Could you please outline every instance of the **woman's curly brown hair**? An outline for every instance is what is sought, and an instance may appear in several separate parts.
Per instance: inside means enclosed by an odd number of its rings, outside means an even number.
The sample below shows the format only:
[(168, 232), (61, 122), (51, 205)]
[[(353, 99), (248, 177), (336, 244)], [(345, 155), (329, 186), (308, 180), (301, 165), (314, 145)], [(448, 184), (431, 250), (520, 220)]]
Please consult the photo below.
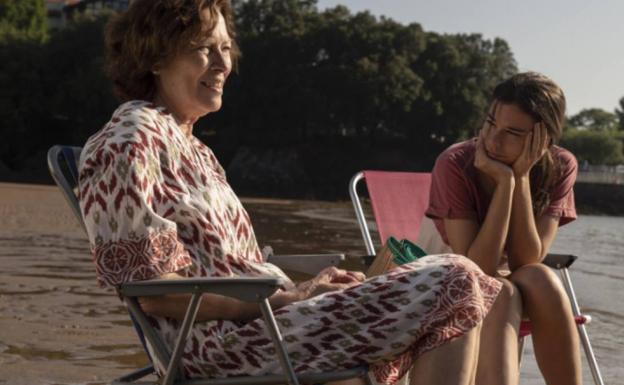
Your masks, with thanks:
[[(202, 38), (211, 33), (216, 25), (219, 13), (223, 15), (229, 36), (234, 40), (235, 32), (233, 11), (229, 0), (133, 0), (126, 11), (112, 17), (106, 26), (105, 37), (107, 74), (113, 82), (113, 92), (122, 101), (138, 99), (143, 100), (153, 100), (156, 92), (156, 78), (152, 72), (156, 65), (162, 64), (176, 56), (181, 51), (200, 42)], [(234, 41), (231, 55), (234, 66), (239, 56), (239, 51)], [(210, 19), (206, 22), (202, 17), (202, 11), (207, 8), (210, 10)]]

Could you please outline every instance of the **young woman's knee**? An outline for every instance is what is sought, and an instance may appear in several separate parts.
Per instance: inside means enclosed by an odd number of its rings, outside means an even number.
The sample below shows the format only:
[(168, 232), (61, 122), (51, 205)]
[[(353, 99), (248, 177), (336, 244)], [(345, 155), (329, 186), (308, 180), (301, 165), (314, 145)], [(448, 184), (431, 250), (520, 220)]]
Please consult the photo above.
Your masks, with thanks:
[(548, 266), (541, 264), (529, 264), (521, 267), (514, 271), (510, 278), (513, 283), (519, 288), (525, 301), (535, 297), (550, 298), (565, 298), (566, 295), (560, 280), (554, 272)]
[(502, 285), (501, 292), (499, 293), (499, 297), (503, 297), (507, 302), (516, 301), (521, 301), (521, 296), (518, 287), (510, 280), (506, 278), (496, 278)]
[(505, 308), (507, 313), (514, 313), (522, 310), (522, 299), (521, 294), (518, 287), (514, 283), (508, 279), (498, 277), (497, 280), (502, 283), (501, 291), (498, 294), (496, 302), (496, 306)]

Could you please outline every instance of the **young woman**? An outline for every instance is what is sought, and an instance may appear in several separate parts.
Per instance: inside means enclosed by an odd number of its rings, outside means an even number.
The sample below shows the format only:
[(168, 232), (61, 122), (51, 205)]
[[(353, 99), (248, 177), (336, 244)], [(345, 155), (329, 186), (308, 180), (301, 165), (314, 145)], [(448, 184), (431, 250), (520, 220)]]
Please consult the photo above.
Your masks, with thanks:
[(561, 136), (565, 115), (565, 98), (563, 92), (552, 80), (538, 73), (520, 73), (499, 84), (495, 89), (490, 107), (478, 137), (451, 146), (438, 157), (432, 175), (431, 199), (427, 214), (434, 222), (443, 239), (455, 253), (465, 255), (478, 264), (486, 274), (497, 277), (504, 283), (504, 289), (483, 324), (477, 379), (477, 384), (512, 384), (518, 382), (517, 329), (523, 312), (532, 321), (535, 356), (547, 384), (581, 384), (580, 358), (576, 330), (567, 296), (559, 280), (551, 270), (540, 263), (549, 250), (558, 228), (576, 218), (572, 187), (577, 175), (577, 161), (570, 152), (556, 145)]

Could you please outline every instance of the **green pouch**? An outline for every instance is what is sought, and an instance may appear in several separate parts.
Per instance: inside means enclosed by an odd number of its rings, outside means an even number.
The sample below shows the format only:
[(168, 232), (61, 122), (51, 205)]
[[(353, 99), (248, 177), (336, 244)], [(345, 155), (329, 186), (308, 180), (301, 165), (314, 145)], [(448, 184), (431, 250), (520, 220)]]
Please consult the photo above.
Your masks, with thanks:
[(407, 263), (412, 262), (422, 257), (427, 255), (427, 253), (419, 247), (413, 243), (406, 239), (400, 240), (400, 241), (395, 238), (391, 236), (387, 239), (386, 244), (393, 256), (393, 262), (397, 265), (401, 265)]

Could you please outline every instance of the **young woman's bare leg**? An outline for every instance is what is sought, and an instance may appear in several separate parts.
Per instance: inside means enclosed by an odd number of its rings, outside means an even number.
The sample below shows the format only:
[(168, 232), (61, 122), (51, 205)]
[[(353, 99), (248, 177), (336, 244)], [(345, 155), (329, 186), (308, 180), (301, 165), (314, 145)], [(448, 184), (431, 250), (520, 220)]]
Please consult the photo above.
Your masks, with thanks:
[(415, 362), (410, 374), (410, 385), (474, 385), (475, 374), (479, 348), (479, 337), (481, 330), (481, 323), (461, 337), (422, 355)]
[(525, 311), (532, 323), (532, 337), (536, 360), (546, 383), (550, 385), (580, 385), (582, 380), (579, 345), (579, 340), (568, 297), (559, 279), (549, 268), (542, 264), (530, 264), (517, 269), (511, 276), (511, 280), (517, 285), (522, 294)]
[(518, 331), (522, 316), (522, 301), (518, 288), (507, 279), (498, 279), (503, 283), (503, 287), (490, 311), (484, 320), (482, 329), (476, 379), (476, 383), (480, 385), (514, 385), (518, 383), (519, 376), (518, 367)]

